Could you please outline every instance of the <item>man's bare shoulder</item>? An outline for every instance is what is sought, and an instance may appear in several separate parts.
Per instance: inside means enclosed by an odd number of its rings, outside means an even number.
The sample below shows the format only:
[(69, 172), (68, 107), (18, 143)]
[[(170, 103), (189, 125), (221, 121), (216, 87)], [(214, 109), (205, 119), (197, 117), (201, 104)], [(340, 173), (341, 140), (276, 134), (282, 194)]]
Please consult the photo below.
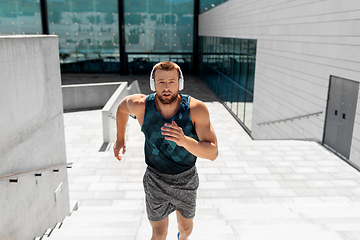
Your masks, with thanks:
[(207, 108), (204, 102), (193, 97), (190, 97), (190, 109), (207, 109)]
[(128, 103), (137, 105), (141, 105), (146, 103), (146, 98), (147, 96), (143, 94), (131, 94), (133, 95), (129, 95), (127, 100), (128, 102)]
[(194, 118), (199, 118), (203, 117), (208, 116), (209, 112), (208, 113), (208, 109), (205, 103), (200, 100), (197, 99), (193, 97), (191, 97), (190, 100), (190, 109), (191, 117)]
[(134, 94), (126, 97), (125, 101), (128, 109), (129, 109), (130, 113), (137, 115), (141, 115), (144, 110), (145, 110), (146, 100), (146, 95), (142, 94)]

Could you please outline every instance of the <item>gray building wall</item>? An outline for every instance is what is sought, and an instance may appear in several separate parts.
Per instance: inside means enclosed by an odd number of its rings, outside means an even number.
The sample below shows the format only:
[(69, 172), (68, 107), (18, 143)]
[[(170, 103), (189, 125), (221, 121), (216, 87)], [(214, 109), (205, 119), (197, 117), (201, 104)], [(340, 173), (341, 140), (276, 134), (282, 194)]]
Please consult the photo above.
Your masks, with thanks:
[[(57, 36), (0, 36), (0, 151), (0, 177), (32, 170), (66, 164), (66, 158), (60, 73), (58, 42)], [(37, 177), (34, 172), (13, 177), (18, 179), (18, 183), (10, 183), (8, 178), (0, 178), (0, 187), (1, 191), (0, 198), (0, 239), (32, 239), (43, 234), (47, 228), (52, 228), (57, 222), (61, 222), (65, 216), (69, 214), (69, 202), (67, 172), (66, 165), (36, 172), (42, 175)], [(58, 198), (55, 197), (55, 191), (61, 183), (61, 188), (58, 192)], [(59, 172), (53, 172), (56, 168)]]
[[(316, 0), (301, 0), (289, 1), (285, 0), (271, 1), (244, 1), (230, 0), (200, 15), (199, 20), (199, 35), (225, 37), (257, 39), (257, 51), (252, 129), (252, 135), (254, 139), (313, 139), (322, 142), (324, 130), (330, 74), (336, 76), (360, 82), (360, 21), (358, 17), (360, 13), (360, 1), (356, 0), (341, 1), (337, 0), (320, 1)], [(360, 167), (360, 107), (358, 102), (351, 148), (350, 160)], [(321, 115), (270, 124), (259, 124), (266, 122), (285, 119), (310, 114), (322, 111)]]

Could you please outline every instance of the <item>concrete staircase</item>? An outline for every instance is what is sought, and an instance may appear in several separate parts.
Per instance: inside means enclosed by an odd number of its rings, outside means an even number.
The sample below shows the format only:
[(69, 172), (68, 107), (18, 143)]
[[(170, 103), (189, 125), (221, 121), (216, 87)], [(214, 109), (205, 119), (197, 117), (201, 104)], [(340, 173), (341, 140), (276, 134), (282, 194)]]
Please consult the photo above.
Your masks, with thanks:
[[(209, 111), (217, 114), (211, 114), (214, 128), (217, 133), (219, 144), (219, 158), (214, 162), (198, 159), (197, 164), (200, 180), (194, 230), (190, 240), (305, 240), (360, 240), (360, 173), (317, 143), (300, 141), (252, 141), (243, 130), (219, 103), (208, 103)], [(65, 114), (68, 162), (74, 162), (69, 174), (70, 199), (79, 201), (79, 209), (75, 211), (53, 230), (49, 230), (42, 240), (84, 240), (104, 239), (149, 240), (151, 235), (151, 227), (146, 215), (142, 179), (145, 168), (142, 137), (138, 125), (134, 119), (129, 120), (127, 151), (123, 161), (117, 163), (110, 152), (98, 152), (101, 142), (101, 120), (99, 111)], [(176, 215), (171, 214), (167, 240), (175, 240), (177, 232)]]
[[(215, 205), (210, 206), (201, 204), (198, 206), (197, 215), (194, 221), (194, 229), (191, 239), (206, 240), (233, 240), (237, 239), (252, 240), (259, 240), (263, 239), (272, 240), (301, 240), (305, 239), (310, 240), (324, 239), (329, 240), (358, 239), (360, 228), (360, 204), (354, 204), (330, 202), (328, 203), (296, 203), (280, 204), (276, 203), (258, 204), (229, 204), (216, 207)], [(75, 211), (60, 224), (43, 236), (41, 240), (101, 240), (149, 240), (151, 235), (151, 228), (146, 216), (143, 205), (126, 205), (114, 207), (82, 207)], [(169, 231), (167, 239), (176, 239), (176, 215), (171, 213)]]

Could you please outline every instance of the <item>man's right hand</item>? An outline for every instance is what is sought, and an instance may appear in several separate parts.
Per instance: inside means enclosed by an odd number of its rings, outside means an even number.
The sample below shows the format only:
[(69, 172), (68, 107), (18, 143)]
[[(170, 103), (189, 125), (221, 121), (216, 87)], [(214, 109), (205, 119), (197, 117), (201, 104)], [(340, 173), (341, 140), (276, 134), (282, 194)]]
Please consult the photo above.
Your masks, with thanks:
[(122, 160), (121, 151), (122, 148), (122, 154), (125, 154), (126, 150), (126, 142), (124, 141), (116, 141), (114, 144), (114, 148), (113, 146), (114, 152), (114, 156), (120, 161)]

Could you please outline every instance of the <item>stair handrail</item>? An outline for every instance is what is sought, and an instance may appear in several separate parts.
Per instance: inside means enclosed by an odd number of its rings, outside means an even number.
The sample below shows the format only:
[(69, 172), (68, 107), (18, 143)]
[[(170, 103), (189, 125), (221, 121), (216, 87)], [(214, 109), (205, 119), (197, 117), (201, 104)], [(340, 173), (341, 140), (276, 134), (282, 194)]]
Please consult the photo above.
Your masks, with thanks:
[(62, 164), (58, 165), (55, 165), (48, 167), (36, 169), (24, 171), (19, 173), (17, 173), (6, 175), (0, 177), (0, 181), (13, 178), (16, 177), (18, 177), (22, 175), (26, 175), (31, 173), (35, 173), (45, 171), (50, 169), (57, 170), (55, 169), (64, 166), (70, 166), (74, 163), (71, 162), (69, 163)]
[(274, 123), (287, 121), (291, 121), (295, 119), (300, 119), (305, 117), (309, 117), (314, 115), (318, 115), (324, 112), (322, 111), (314, 113), (298, 116), (296, 117), (289, 118), (278, 120), (266, 122), (258, 123), (258, 125), (262, 125)]

